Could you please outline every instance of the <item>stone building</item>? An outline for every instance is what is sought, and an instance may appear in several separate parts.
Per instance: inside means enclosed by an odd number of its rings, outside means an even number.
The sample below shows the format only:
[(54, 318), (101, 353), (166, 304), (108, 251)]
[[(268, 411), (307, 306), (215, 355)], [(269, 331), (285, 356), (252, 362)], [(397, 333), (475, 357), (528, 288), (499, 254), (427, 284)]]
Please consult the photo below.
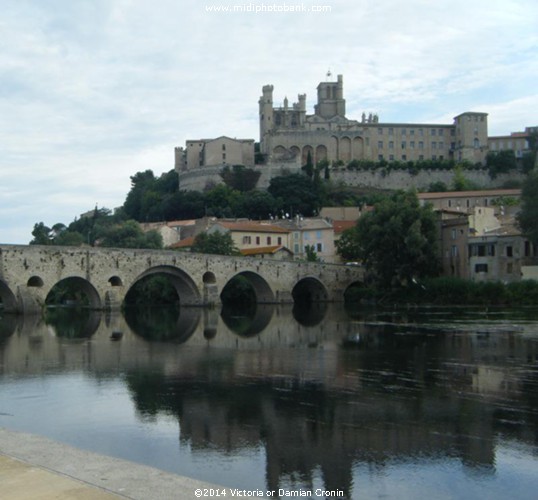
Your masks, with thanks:
[(208, 166), (243, 165), (249, 167), (254, 166), (254, 139), (236, 139), (224, 136), (213, 139), (186, 140), (186, 148), (180, 147), (175, 147), (175, 169), (178, 173), (182, 171)]
[(353, 160), (394, 161), (446, 160), (467, 160), (473, 163), (484, 163), (488, 146), (487, 113), (465, 112), (455, 117), (453, 124), (438, 124), (382, 123), (377, 115), (363, 113), (360, 121), (347, 118), (343, 87), (343, 76), (339, 74), (336, 81), (321, 82), (317, 88), (317, 103), (314, 107), (314, 114), (306, 114), (306, 94), (298, 94), (298, 102), (290, 105), (286, 97), (281, 107), (274, 107), (272, 85), (264, 85), (259, 102), (260, 152), (266, 155), (269, 162), (277, 162), (296, 158), (304, 166), (309, 152), (314, 163), (324, 160), (348, 163)]
[(538, 134), (538, 126), (533, 127), (526, 127), (524, 132), (513, 132), (508, 135), (498, 136), (492, 136), (488, 138), (488, 147), (490, 151), (495, 152), (507, 150), (513, 150), (517, 160), (523, 158), (524, 154), (531, 151), (530, 139), (533, 134)]

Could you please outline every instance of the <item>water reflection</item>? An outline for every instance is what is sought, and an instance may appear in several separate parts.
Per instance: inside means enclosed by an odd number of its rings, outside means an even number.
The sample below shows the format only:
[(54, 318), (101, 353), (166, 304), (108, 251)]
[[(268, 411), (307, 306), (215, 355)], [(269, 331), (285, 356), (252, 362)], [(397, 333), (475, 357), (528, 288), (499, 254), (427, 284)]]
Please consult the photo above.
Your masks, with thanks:
[[(469, 310), (354, 311), (352, 317), (340, 308), (328, 306), (311, 316), (288, 307), (260, 307), (239, 326), (219, 311), (194, 308), (173, 312), (136, 311), (99, 320), (93, 335), (82, 334), (50, 322), (0, 321), (0, 357), (4, 388), (16, 374), (47, 376), (49, 369), (68, 374), (82, 368), (98, 381), (105, 374), (118, 374), (131, 400), (136, 420), (155, 426), (161, 417), (178, 423), (170, 438), (181, 446), (164, 460), (133, 446), (128, 458), (221, 484), (244, 488), (311, 490), (318, 486), (343, 493), (348, 498), (378, 496), (399, 488), (410, 488), (414, 494), (437, 490), (439, 476), (445, 477), (445, 495), (453, 495), (456, 484), (465, 485), (470, 497), (478, 495), (502, 498), (517, 477), (518, 486), (529, 498), (536, 478), (524, 472), (535, 468), (538, 434), (538, 316), (535, 311), (509, 313)], [(250, 451), (263, 449), (263, 473), (246, 478), (231, 475), (225, 465), (231, 457), (247, 471)], [(516, 472), (499, 460), (499, 453), (516, 442), (518, 447), (517, 459), (525, 466)], [(83, 415), (79, 415), (79, 436), (89, 432)], [(202, 453), (207, 467), (194, 467), (196, 453)], [(109, 342), (113, 331), (124, 332), (120, 343)], [(10, 401), (9, 414), (17, 415), (17, 402)], [(384, 490), (368, 478), (381, 476)], [(117, 394), (110, 394), (110, 401), (117, 405)], [(403, 472), (410, 466), (414, 472), (407, 477)], [(80, 333), (91, 331), (85, 326), (78, 326)], [(111, 424), (103, 417), (103, 430)]]
[(125, 319), (129, 327), (132, 331), (146, 340), (155, 341), (171, 341), (177, 343), (182, 343), (188, 340), (195, 331), (200, 321), (201, 315), (201, 309), (193, 307), (136, 307), (132, 306), (125, 309)]

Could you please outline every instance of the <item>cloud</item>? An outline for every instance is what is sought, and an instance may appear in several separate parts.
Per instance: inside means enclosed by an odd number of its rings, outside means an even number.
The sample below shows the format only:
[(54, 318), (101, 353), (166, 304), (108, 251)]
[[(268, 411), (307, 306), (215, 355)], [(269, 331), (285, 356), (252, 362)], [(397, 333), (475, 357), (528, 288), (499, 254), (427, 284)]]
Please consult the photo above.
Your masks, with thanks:
[[(192, 138), (225, 135), (258, 139), (258, 100), (263, 84), (275, 84), (275, 103), (306, 92), (308, 111), (312, 113), (318, 83), (330, 68), (333, 74), (343, 74), (348, 116), (358, 119), (363, 111), (377, 111), (383, 121), (451, 123), (453, 116), (467, 110), (489, 111), (489, 130), (504, 134), (535, 124), (538, 31), (538, 6), (531, 0), (491, 1), (443, 1), (409, 0), (404, 4), (394, 0), (329, 1), (304, 3), (331, 6), (330, 13), (210, 13), (205, 9), (213, 2), (162, 0), (97, 0), (86, 2), (24, 0), (5, 5), (0, 22), (0, 166), (1, 196), (0, 241), (27, 243), (34, 223), (42, 219), (45, 223), (68, 222), (97, 203), (111, 208), (122, 204), (130, 186), (129, 176), (149, 168), (158, 174), (173, 169), (173, 148)], [(215, 5), (229, 5), (219, 0)]]

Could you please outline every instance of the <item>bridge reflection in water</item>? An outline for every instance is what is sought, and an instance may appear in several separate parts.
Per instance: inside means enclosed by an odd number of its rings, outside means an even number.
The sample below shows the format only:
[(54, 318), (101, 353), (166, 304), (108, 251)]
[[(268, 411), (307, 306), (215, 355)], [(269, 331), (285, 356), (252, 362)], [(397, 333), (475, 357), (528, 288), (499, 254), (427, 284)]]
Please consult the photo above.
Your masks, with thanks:
[[(250, 317), (227, 316), (216, 309), (183, 308), (173, 314), (163, 311), (127, 315), (90, 313), (75, 331), (47, 323), (36, 317), (7, 317), (0, 321), (0, 350), (3, 374), (45, 375), (50, 370), (66, 372), (83, 370), (100, 379), (104, 374), (120, 374), (140, 419), (147, 423), (162, 415), (179, 422), (179, 448), (204, 452), (204, 458), (235, 456), (238, 461), (245, 450), (264, 449), (263, 484), (245, 484), (228, 474), (216, 458), (213, 466), (200, 468), (200, 478), (236, 487), (272, 489), (313, 489), (316, 484), (354, 498), (396, 494), (399, 490), (416, 492), (415, 498), (436, 490), (446, 496), (460, 497), (461, 487), (469, 497), (501, 498), (512, 488), (513, 497), (530, 498), (537, 447), (538, 419), (538, 318), (487, 318), (459, 311), (458, 317), (447, 311), (421, 318), (418, 312), (398, 311), (394, 314), (362, 313), (350, 318), (342, 308), (325, 305), (310, 313), (288, 306), (263, 306)], [(523, 466), (516, 472), (506, 462), (505, 449), (518, 450), (511, 458)], [(182, 473), (182, 463), (170, 461), (170, 470)], [(151, 461), (151, 454), (141, 454), (130, 459)], [(123, 332), (120, 342), (111, 341), (112, 332)]]

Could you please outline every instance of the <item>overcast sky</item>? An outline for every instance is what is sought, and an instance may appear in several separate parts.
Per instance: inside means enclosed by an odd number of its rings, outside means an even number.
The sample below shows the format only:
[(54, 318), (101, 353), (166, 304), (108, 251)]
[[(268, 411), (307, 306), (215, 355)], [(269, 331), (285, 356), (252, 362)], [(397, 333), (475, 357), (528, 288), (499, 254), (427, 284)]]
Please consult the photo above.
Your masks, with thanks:
[(500, 135), (538, 124), (538, 3), (534, 0), (325, 0), (303, 3), (303, 7), (330, 6), (330, 12), (208, 12), (209, 7), (223, 5), (266, 6), (301, 5), (290, 2), (247, 2), (213, 3), (195, 0), (0, 0), (0, 243), (29, 243), (34, 223), (66, 223), (95, 206), (111, 208), (121, 206), (130, 187), (130, 175), (151, 168), (157, 175), (174, 168), (174, 146), (183, 146), (186, 140), (224, 136), (259, 139), (258, 102), (262, 85), (273, 83), (275, 105), (280, 105), (286, 96), (295, 103), (298, 93), (307, 93), (307, 113), (313, 113), (317, 86), (329, 69), (333, 75), (343, 74), (348, 118), (360, 119), (362, 111), (379, 113), (381, 122), (451, 123), (454, 116), (465, 111), (489, 112), (489, 135)]

